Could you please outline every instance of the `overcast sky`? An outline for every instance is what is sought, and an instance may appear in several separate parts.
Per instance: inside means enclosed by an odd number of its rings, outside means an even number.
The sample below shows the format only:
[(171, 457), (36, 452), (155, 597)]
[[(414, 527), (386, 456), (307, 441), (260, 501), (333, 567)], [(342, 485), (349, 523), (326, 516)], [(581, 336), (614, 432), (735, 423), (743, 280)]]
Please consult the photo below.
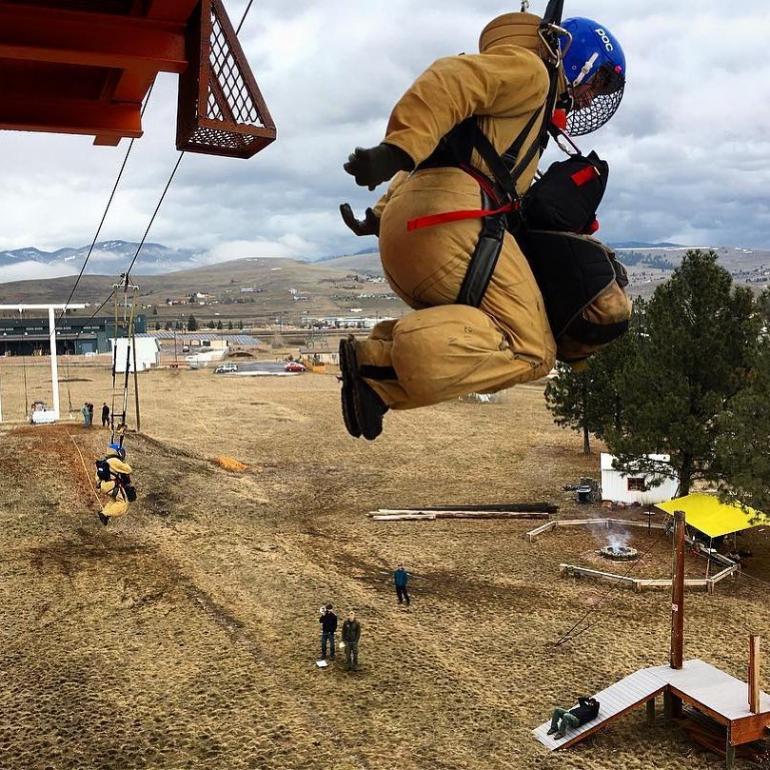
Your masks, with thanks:
[[(346, 253), (374, 245), (373, 239), (355, 239), (340, 222), (338, 204), (347, 200), (361, 212), (377, 195), (357, 187), (341, 167), (352, 148), (380, 142), (391, 107), (414, 78), (438, 56), (477, 50), (478, 33), (490, 17), (520, 7), (483, 0), (348, 0), (257, 0), (240, 36), (279, 132), (278, 141), (248, 161), (187, 154), (149, 239), (169, 246), (207, 249), (212, 261), (248, 256), (313, 257)], [(600, 213), (603, 240), (669, 240), (692, 245), (733, 245), (770, 248), (770, 60), (763, 47), (770, 29), (768, 0), (622, 0), (566, 0), (564, 16), (585, 15), (602, 22), (621, 40), (627, 56), (628, 80), (624, 101), (609, 126), (579, 141), (585, 152), (593, 148), (610, 163), (610, 182)], [(114, 148), (94, 147), (88, 138), (4, 131), (0, 136), (0, 216), (3, 222), (0, 250), (32, 246), (49, 249), (90, 243), (128, 142)], [(175, 160), (176, 77), (160, 76), (144, 119), (145, 135), (136, 145), (101, 239), (139, 240)], [(225, 2), (236, 25), (246, 0)], [(546, 0), (532, 0), (531, 10), (541, 13)]]

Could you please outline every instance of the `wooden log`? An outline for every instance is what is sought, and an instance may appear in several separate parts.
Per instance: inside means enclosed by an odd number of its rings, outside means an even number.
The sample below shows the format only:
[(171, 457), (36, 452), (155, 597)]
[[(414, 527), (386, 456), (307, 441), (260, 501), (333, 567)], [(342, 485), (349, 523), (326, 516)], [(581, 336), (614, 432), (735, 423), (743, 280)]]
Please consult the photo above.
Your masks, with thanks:
[(405, 514), (403, 515), (395, 516), (391, 515), (383, 516), (373, 515), (372, 518), (375, 521), (422, 521), (420, 520), (431, 521), (437, 517), (426, 514)]
[(576, 565), (560, 564), (560, 574), (578, 577), (588, 577), (599, 580), (603, 582), (617, 583), (633, 587), (635, 582), (635, 578), (600, 571), (582, 567)]
[(463, 510), (443, 511), (421, 510), (404, 510), (398, 511), (394, 509), (375, 512), (370, 512), (370, 516), (373, 520), (382, 521), (417, 520), (456, 519), (549, 519), (549, 513), (524, 513), (512, 511), (467, 511)]
[(550, 521), (524, 534), (529, 543), (534, 542), (534, 539), (545, 532), (555, 529), (557, 522), (555, 521)]
[(459, 504), (435, 506), (415, 507), (410, 507), (391, 510), (406, 511), (448, 511), (453, 510), (476, 511), (508, 511), (524, 513), (529, 512), (535, 512), (556, 513), (559, 508), (557, 505), (547, 502), (536, 502), (532, 503), (510, 503), (488, 504)]
[(432, 508), (418, 509), (380, 509), (375, 512), (370, 512), (370, 515), (434, 514), (439, 518), (446, 517), (450, 517), (454, 514), (483, 517), (487, 515), (501, 514), (517, 518), (546, 519), (551, 515), (545, 511), (536, 511), (524, 512), (511, 509), (489, 510), (477, 510), (472, 508), (468, 509), (457, 507), (458, 508), (437, 510)]
[(600, 525), (604, 524), (606, 526), (607, 518), (593, 518), (589, 519), (556, 519), (557, 527), (566, 527), (588, 525), (592, 524), (596, 525)]
[[(666, 590), (672, 588), (672, 579), (638, 579), (639, 589), (640, 592), (652, 590)], [(685, 579), (684, 584), (685, 588), (692, 590), (708, 590), (709, 579)]]

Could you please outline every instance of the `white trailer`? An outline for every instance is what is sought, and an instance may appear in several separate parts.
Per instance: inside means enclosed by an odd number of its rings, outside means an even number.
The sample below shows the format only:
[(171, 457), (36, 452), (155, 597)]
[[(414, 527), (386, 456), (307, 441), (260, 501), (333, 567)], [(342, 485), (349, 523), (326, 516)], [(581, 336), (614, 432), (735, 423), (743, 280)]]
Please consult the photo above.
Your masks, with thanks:
[[(137, 373), (160, 365), (160, 348), (156, 337), (135, 337), (136, 348), (135, 355)], [(115, 360), (116, 372), (121, 373), (126, 372), (128, 338), (123, 337), (115, 339), (110, 339), (114, 356), (117, 344), (117, 356)], [(134, 350), (132, 349), (130, 357), (128, 370), (133, 372), (134, 364)]]
[[(649, 505), (670, 500), (677, 495), (678, 488), (678, 479), (674, 476), (664, 474), (640, 473), (626, 473), (613, 467), (615, 457), (606, 453), (601, 453), (601, 479), (602, 499), (615, 502), (632, 503), (639, 503), (643, 505)], [(650, 454), (648, 458), (665, 464), (670, 461), (670, 455), (660, 455)]]

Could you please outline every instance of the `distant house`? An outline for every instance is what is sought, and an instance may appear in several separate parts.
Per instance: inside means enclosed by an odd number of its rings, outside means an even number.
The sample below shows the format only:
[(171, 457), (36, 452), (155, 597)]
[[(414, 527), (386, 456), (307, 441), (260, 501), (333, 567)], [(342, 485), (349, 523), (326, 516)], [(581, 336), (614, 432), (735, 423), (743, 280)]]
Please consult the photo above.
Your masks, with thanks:
[[(602, 499), (616, 502), (631, 503), (639, 503), (643, 505), (653, 504), (670, 500), (678, 493), (678, 481), (676, 477), (660, 474), (633, 473), (629, 474), (613, 468), (614, 456), (603, 452), (600, 459), (601, 467), (601, 477)], [(650, 459), (665, 463), (670, 460), (669, 455), (647, 455)]]
[(301, 349), (300, 354), (301, 358), (310, 361), (313, 365), (322, 364), (339, 365), (339, 354), (337, 350), (327, 349), (320, 350), (310, 349)]

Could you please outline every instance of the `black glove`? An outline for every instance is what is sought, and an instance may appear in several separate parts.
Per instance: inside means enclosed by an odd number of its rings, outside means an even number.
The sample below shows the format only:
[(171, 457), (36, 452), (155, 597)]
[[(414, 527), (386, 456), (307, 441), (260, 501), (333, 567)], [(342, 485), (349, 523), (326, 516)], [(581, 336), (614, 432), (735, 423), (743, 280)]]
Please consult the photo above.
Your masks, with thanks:
[(343, 167), (345, 171), (354, 176), (358, 185), (365, 186), (372, 190), (383, 181), (387, 181), (400, 170), (411, 170), (414, 166), (412, 159), (402, 150), (392, 145), (383, 143), (371, 149), (356, 148)]
[(357, 236), (374, 235), (379, 235), (379, 219), (371, 208), (366, 209), (364, 219), (359, 220), (355, 216), (349, 203), (340, 204), (340, 212), (343, 220), (350, 230)]

